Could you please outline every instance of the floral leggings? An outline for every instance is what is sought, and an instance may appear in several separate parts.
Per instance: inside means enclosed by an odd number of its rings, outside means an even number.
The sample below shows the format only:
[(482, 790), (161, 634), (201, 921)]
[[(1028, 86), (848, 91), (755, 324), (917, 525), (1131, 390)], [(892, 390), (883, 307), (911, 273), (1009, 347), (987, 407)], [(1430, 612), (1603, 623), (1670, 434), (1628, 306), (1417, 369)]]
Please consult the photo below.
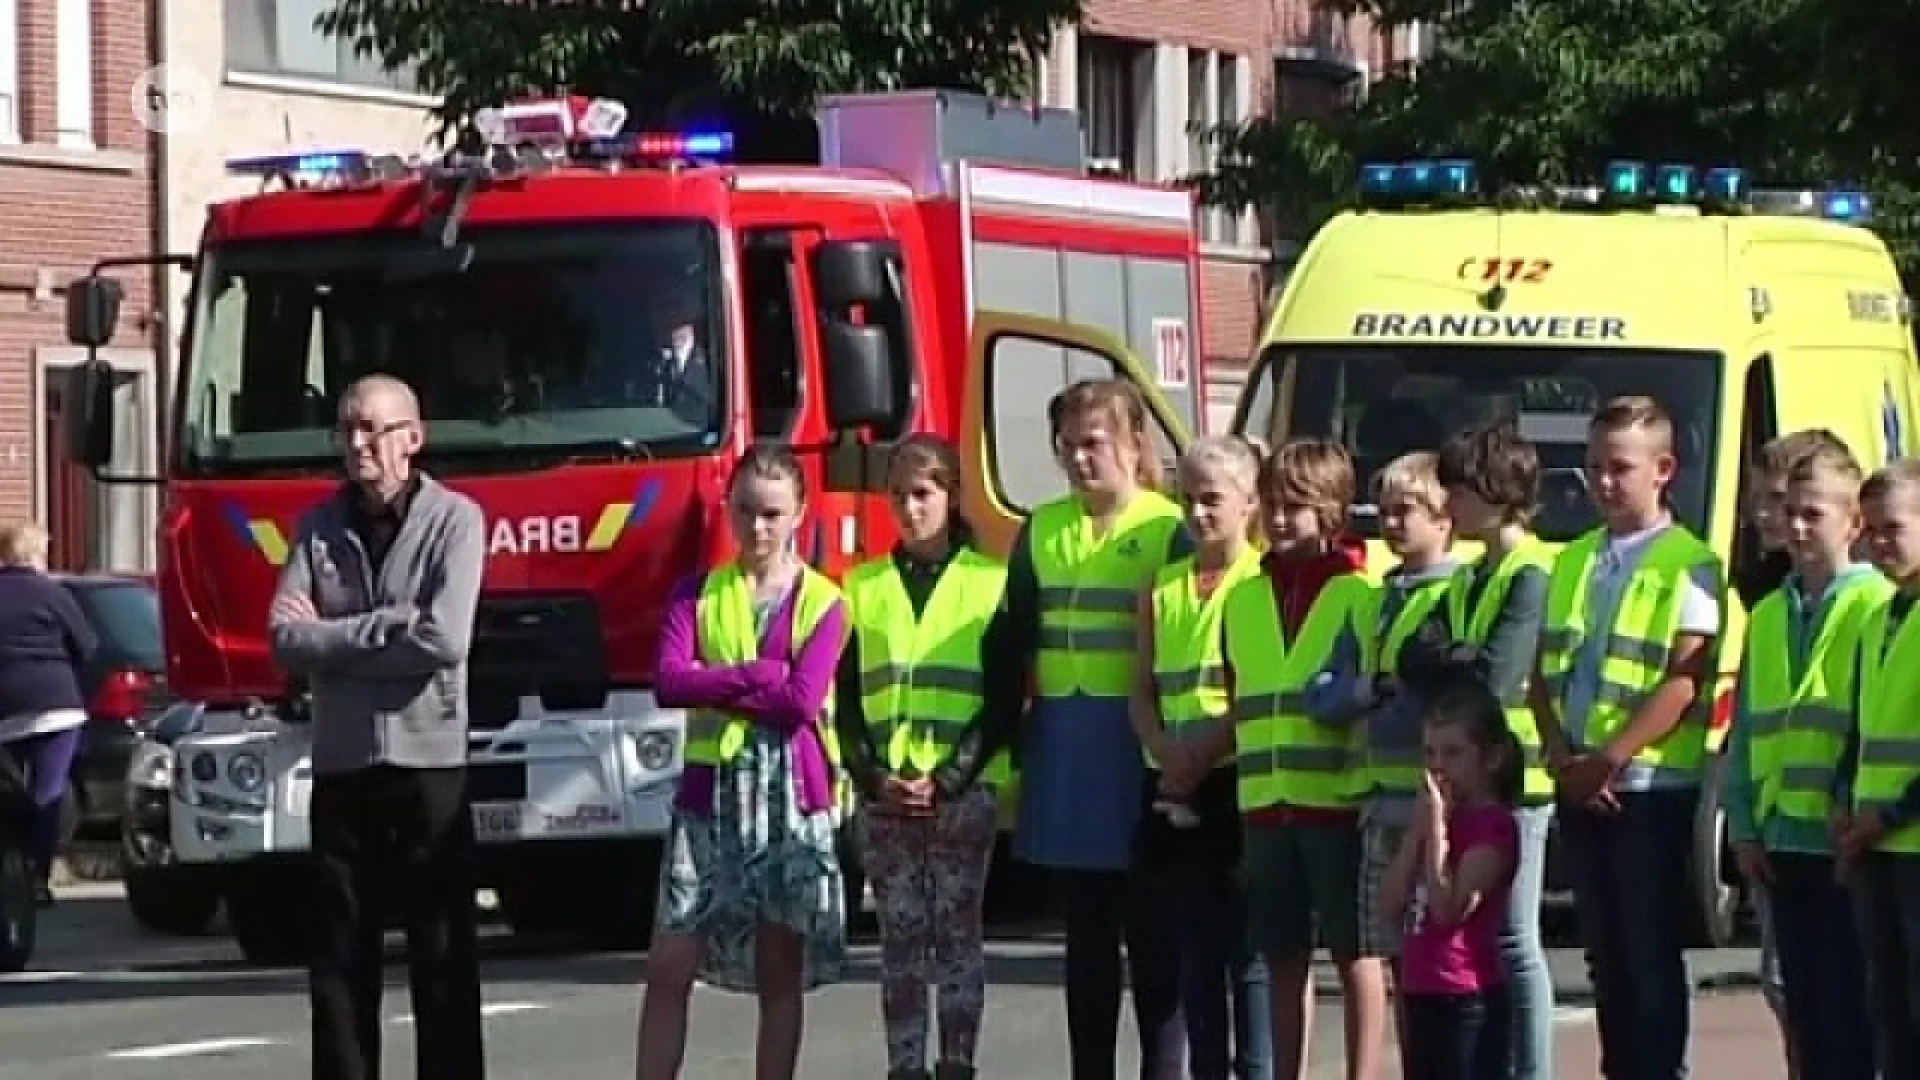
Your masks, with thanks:
[(997, 829), (997, 801), (991, 790), (977, 787), (960, 798), (941, 804), (932, 818), (909, 818), (862, 811), (858, 831), (862, 862), (875, 891), (881, 942), (881, 990), (890, 1074), (912, 1075), (926, 1069), (930, 1027), (929, 983), (937, 987), (940, 1064), (972, 1066), (984, 1011), (986, 978), (983, 939), (983, 897)]

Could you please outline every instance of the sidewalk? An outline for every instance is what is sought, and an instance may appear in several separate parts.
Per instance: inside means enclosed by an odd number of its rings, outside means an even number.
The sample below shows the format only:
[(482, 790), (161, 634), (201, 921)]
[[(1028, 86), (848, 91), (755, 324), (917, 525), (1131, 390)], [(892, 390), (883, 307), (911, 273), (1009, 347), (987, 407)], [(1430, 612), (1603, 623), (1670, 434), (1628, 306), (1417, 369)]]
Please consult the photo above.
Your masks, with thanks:
[[(1729, 993), (1701, 993), (1693, 998), (1690, 1073), (1706, 1080), (1784, 1080), (1786, 1074), (1776, 1022), (1758, 992), (1745, 991)], [(1556, 1032), (1556, 1074), (1567, 1077), (1597, 1077), (1599, 1073), (1597, 1030), (1590, 1017), (1584, 1022), (1561, 1025)]]

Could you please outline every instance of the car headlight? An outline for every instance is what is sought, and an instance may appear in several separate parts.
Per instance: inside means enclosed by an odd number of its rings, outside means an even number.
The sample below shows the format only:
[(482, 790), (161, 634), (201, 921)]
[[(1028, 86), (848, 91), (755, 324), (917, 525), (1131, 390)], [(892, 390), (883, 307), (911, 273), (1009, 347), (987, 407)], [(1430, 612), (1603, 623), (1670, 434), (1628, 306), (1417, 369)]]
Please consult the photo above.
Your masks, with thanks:
[(227, 769), (227, 778), (231, 785), (240, 792), (251, 793), (258, 791), (266, 781), (266, 769), (264, 761), (259, 754), (248, 752), (241, 752), (235, 754), (229, 761)]
[(213, 783), (218, 779), (219, 771), (218, 763), (213, 754), (202, 751), (194, 754), (190, 761), (190, 774), (195, 782), (203, 784)]
[(675, 741), (671, 733), (658, 731), (649, 731), (639, 736), (636, 741), (637, 759), (642, 768), (654, 772), (663, 771), (671, 767), (675, 752)]
[(167, 746), (150, 740), (142, 740), (136, 747), (130, 759), (126, 776), (128, 788), (166, 791), (171, 787), (175, 770), (175, 756)]

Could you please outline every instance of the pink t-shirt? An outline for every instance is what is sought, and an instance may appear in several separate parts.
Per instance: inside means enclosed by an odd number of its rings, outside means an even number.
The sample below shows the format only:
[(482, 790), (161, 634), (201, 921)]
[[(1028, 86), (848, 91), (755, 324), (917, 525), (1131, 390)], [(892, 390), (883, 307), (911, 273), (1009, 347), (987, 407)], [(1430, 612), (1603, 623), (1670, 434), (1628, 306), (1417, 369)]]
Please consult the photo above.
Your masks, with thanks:
[(1401, 978), (1405, 991), (1412, 994), (1455, 995), (1476, 993), (1505, 982), (1506, 972), (1499, 946), (1518, 849), (1518, 827), (1511, 810), (1496, 805), (1460, 809), (1449, 817), (1448, 865), (1456, 868), (1467, 851), (1477, 847), (1492, 847), (1504, 856), (1505, 873), (1463, 922), (1445, 926), (1429, 913), (1424, 882), (1416, 882), (1401, 954)]

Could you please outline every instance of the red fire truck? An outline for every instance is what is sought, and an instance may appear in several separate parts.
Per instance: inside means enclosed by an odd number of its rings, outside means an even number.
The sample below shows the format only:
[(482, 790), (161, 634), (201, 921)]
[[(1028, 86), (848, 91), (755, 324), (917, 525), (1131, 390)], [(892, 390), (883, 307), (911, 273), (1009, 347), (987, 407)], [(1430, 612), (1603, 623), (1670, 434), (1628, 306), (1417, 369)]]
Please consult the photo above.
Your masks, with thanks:
[[(1079, 377), (1122, 375), (1147, 389), (1163, 455), (1204, 424), (1194, 211), (1188, 192), (1088, 177), (1075, 115), (942, 91), (830, 98), (817, 110), (818, 161), (741, 164), (728, 131), (633, 134), (618, 103), (569, 99), (517, 103), (484, 115), (473, 146), (424, 161), (342, 147), (232, 161), (232, 172), (262, 178), (262, 193), (213, 205), (192, 268), (193, 284), (165, 442), (159, 573), (171, 689), (202, 707), (165, 769), (172, 849), (166, 881), (220, 891), (242, 951), (260, 961), (287, 957), (298, 882), (287, 866), (308, 845), (309, 745), (298, 694), (271, 662), (264, 637), (267, 601), (299, 516), (338, 481), (331, 429), (339, 391), (358, 376), (386, 371), (418, 388), (429, 428), (424, 466), (486, 509), (491, 552), (472, 651), (472, 784), (486, 883), (516, 931), (585, 930), (607, 942), (643, 938), (681, 752), (682, 714), (658, 706), (649, 690), (658, 616), (675, 580), (729, 556), (722, 493), (731, 462), (756, 439), (793, 445), (815, 491), (801, 534), (805, 554), (832, 573), (889, 548), (893, 538), (882, 488), (887, 445), (909, 432), (936, 431), (958, 440), (973, 471), (967, 507), (989, 543), (1004, 551), (1025, 509), (1063, 489), (1050, 457), (1044, 409), (1052, 392)], [(98, 358), (77, 369), (70, 391), (72, 453), (110, 482), (114, 372)], [(69, 291), (69, 338), (93, 350), (108, 343), (122, 293), (112, 272), (149, 258), (107, 260)], [(671, 393), (656, 375), (674, 336), (692, 339), (706, 377)]]

